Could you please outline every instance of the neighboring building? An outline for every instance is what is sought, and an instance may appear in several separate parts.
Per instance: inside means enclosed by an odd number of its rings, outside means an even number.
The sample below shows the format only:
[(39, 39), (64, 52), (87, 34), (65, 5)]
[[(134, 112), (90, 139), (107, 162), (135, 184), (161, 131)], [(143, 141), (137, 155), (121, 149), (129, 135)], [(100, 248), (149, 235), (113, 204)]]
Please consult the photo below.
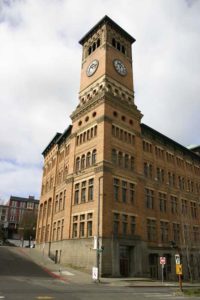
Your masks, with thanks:
[(8, 210), (8, 206), (2, 204), (1, 206), (0, 204), (0, 226), (3, 228), (5, 228), (7, 224)]
[[(179, 250), (183, 260), (184, 278), (188, 277), (188, 271), (194, 279), (200, 277), (200, 245), (199, 234), (200, 224), (199, 211), (200, 189), (200, 156), (141, 122), (142, 115), (135, 104), (132, 65), (132, 45), (136, 40), (106, 16), (79, 41), (83, 48), (81, 68), (81, 80), (78, 106), (71, 115), (72, 124), (62, 133), (57, 133), (43, 152), (44, 160), (44, 168), (37, 228), (37, 247), (64, 263), (89, 269), (99, 265), (101, 276), (148, 276), (154, 278), (161, 278), (161, 268), (159, 264), (159, 256), (166, 256), (167, 262), (164, 272), (165, 279), (176, 279), (174, 254)], [(94, 251), (95, 240), (98, 248), (104, 251)]]
[(37, 214), (38, 210), (39, 200), (35, 199), (34, 196), (30, 196), (27, 198), (12, 196), (11, 196), (9, 201), (7, 205), (8, 206), (7, 223), (8, 238), (14, 238), (16, 239), (20, 238), (21, 233), (19, 233), (19, 226), (25, 213), (28, 212), (33, 212), (33, 214)]

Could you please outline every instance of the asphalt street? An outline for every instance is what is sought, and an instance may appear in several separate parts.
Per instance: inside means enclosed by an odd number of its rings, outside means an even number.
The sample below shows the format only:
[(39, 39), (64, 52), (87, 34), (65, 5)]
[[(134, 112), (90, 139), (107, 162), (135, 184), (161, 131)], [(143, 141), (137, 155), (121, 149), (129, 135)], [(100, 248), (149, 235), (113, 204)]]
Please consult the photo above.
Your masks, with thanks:
[(112, 300), (124, 299), (128, 300), (132, 299), (137, 300), (148, 299), (153, 300), (157, 299), (161, 300), (168, 299), (182, 299), (186, 300), (188, 299), (192, 300), (197, 298), (189, 298), (178, 295), (174, 288), (166, 287), (131, 287), (115, 286), (113, 287), (106, 284), (96, 284), (92, 282), (89, 285), (77, 280), (77, 283), (71, 281), (70, 277), (64, 280), (60, 278), (53, 277), (53, 274), (39, 265), (35, 263), (26, 255), (24, 253), (21, 248), (9, 247), (4, 247), (0, 247), (0, 299), (13, 300), (51, 299), (62, 300), (84, 300), (88, 299), (101, 300)]

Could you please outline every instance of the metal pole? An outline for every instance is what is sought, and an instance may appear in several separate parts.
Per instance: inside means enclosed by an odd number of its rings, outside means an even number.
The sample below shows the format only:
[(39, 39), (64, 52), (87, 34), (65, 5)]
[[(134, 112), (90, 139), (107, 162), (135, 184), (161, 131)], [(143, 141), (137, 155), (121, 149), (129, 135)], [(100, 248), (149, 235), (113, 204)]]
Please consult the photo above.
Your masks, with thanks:
[(97, 282), (101, 281), (99, 279), (99, 273), (100, 259), (99, 244), (100, 244), (99, 241), (100, 222), (100, 181), (103, 177), (102, 175), (100, 178), (99, 176), (98, 183), (98, 198), (97, 215), (97, 241), (96, 258), (97, 275)]
[(161, 267), (162, 271), (161, 274), (162, 272), (161, 276), (162, 275), (161, 279), (162, 277), (162, 285), (163, 283), (163, 271), (164, 267), (163, 269), (164, 265), (162, 263)]

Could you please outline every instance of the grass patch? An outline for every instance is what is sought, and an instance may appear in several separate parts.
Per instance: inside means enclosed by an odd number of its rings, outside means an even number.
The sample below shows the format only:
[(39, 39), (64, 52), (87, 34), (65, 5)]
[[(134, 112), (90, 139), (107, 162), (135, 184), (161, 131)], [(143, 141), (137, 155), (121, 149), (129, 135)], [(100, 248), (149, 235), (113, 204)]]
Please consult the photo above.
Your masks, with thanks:
[(185, 295), (190, 296), (200, 296), (200, 288), (191, 288), (189, 289), (184, 289), (183, 291)]

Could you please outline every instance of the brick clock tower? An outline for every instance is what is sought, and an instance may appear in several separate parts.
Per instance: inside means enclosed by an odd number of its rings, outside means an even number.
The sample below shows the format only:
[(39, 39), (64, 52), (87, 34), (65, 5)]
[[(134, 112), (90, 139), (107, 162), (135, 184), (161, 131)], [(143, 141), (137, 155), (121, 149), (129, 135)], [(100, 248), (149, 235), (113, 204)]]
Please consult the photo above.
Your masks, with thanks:
[[(132, 61), (132, 45), (136, 40), (106, 15), (79, 41), (82, 46), (81, 77), (78, 105), (71, 115), (72, 124), (62, 133), (57, 133), (43, 152), (44, 164), (37, 228), (37, 247), (56, 261), (90, 270), (97, 266), (101, 276), (129, 276), (161, 278), (159, 256), (166, 257), (165, 275), (167, 279), (176, 278), (174, 256), (178, 247), (182, 250), (183, 266), (187, 266), (187, 258), (185, 241), (189, 241), (187, 247), (191, 246), (189, 250), (199, 264), (199, 227), (200, 163), (197, 147), (191, 151), (183, 146), (146, 125), (141, 123), (142, 114), (134, 103), (134, 91)], [(184, 268), (184, 279), (189, 277), (187, 268)], [(200, 273), (191, 266), (197, 279)]]
[[(82, 46), (81, 81), (80, 80), (79, 105), (71, 116), (73, 125), (72, 131), (76, 136), (75, 156), (80, 162), (80, 171), (74, 179), (79, 181), (94, 175), (94, 203), (86, 203), (94, 209), (93, 218), (93, 232), (97, 239), (98, 247), (104, 249), (101, 255), (97, 257), (97, 263), (100, 267), (101, 274), (108, 274), (117, 275), (121, 274), (128, 275), (137, 271), (131, 269), (130, 262), (135, 256), (134, 250), (137, 240), (124, 240), (125, 236), (135, 236), (132, 231), (135, 225), (137, 212), (136, 207), (136, 189), (138, 177), (142, 172), (143, 165), (141, 161), (141, 136), (140, 121), (142, 116), (134, 102), (134, 91), (132, 61), (132, 45), (136, 40), (106, 15), (102, 20), (87, 33), (79, 42)], [(81, 161), (87, 158), (87, 151), (96, 153), (95, 167), (81, 170)], [(123, 237), (122, 242), (119, 238), (120, 232)], [(124, 217), (124, 224), (120, 221)], [(89, 133), (89, 128), (94, 131)], [(137, 188), (137, 193), (141, 192)]]
[[(88, 269), (94, 266), (99, 267), (100, 275), (127, 276), (141, 273), (141, 264), (136, 264), (141, 243), (138, 238), (142, 230), (139, 225), (138, 210), (141, 204), (136, 202), (141, 189), (137, 187), (142, 173), (142, 147), (140, 122), (142, 115), (134, 103), (134, 92), (132, 62), (132, 45), (136, 40), (106, 15), (80, 41), (82, 48), (81, 74), (79, 98), (79, 104), (71, 115), (72, 123), (63, 134), (57, 134), (43, 152), (44, 158), (44, 171), (37, 232), (37, 244), (43, 246), (48, 254), (57, 260)], [(137, 224), (137, 233), (135, 230)]]

